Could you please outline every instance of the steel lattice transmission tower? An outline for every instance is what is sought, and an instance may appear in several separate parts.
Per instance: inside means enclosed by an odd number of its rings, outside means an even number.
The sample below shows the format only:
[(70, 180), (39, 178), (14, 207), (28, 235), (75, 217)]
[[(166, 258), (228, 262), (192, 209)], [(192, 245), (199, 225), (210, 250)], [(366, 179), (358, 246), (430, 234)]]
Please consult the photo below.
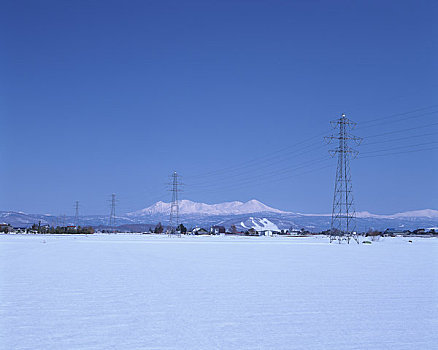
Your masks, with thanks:
[(109, 220), (109, 226), (112, 231), (115, 232), (116, 220), (116, 194), (113, 193), (111, 196), (111, 210)]
[(171, 179), (172, 180), (171, 184), (172, 200), (170, 209), (169, 228), (169, 234), (173, 234), (177, 233), (180, 235), (178, 228), (180, 223), (179, 220), (179, 204), (178, 193), (182, 191), (179, 187), (181, 184), (179, 180), (180, 176), (176, 171), (172, 174)]
[(326, 137), (326, 139), (329, 143), (334, 140), (338, 140), (338, 147), (329, 151), (332, 156), (338, 155), (338, 159), (335, 182), (331, 223), (330, 238), (330, 242), (338, 240), (340, 244), (342, 240), (346, 240), (348, 244), (353, 237), (358, 242), (355, 230), (355, 219), (356, 215), (354, 206), (354, 202), (352, 190), (352, 182), (350, 168), (350, 159), (357, 156), (358, 151), (352, 148), (347, 144), (352, 141), (360, 145), (361, 138), (352, 135), (348, 132), (355, 127), (356, 123), (350, 120), (343, 113), (340, 118), (331, 122), (332, 126), (338, 130), (337, 134)]
[(76, 201), (75, 204), (75, 221), (74, 223), (76, 227), (76, 229), (78, 229), (79, 223), (79, 201)]

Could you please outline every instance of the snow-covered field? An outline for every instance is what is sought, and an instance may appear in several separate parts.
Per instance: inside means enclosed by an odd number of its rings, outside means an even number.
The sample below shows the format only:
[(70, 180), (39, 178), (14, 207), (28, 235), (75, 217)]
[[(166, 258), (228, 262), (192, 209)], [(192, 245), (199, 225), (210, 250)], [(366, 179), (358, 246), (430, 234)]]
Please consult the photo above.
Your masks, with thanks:
[(371, 245), (330, 245), (325, 238), (237, 237), (189, 237), (175, 238), (129, 234), (121, 235), (67, 236), (0, 235), (0, 349), (222, 349), (416, 349), (436, 349), (438, 342), (438, 239), (414, 238), (411, 244), (404, 238), (387, 238)]

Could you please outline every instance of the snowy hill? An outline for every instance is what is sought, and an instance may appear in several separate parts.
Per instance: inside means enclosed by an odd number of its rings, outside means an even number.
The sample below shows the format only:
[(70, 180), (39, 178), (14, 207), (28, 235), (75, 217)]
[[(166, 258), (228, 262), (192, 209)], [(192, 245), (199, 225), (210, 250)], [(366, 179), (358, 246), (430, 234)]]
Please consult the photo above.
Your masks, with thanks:
[(259, 218), (249, 217), (249, 219), (245, 222), (241, 221), (240, 226), (244, 230), (248, 229), (253, 228), (258, 231), (268, 230), (279, 231), (280, 229), (278, 226), (269, 220), (265, 218)]
[[(183, 215), (186, 214), (209, 215), (235, 215), (264, 212), (281, 213), (288, 213), (283, 211), (270, 207), (254, 199), (246, 202), (235, 201), (216, 204), (208, 204), (195, 202), (188, 200), (179, 200), (179, 213)], [(170, 212), (171, 203), (159, 201), (151, 206), (144, 209), (127, 214), (127, 216), (132, 217), (150, 215), (166, 214), (167, 216)]]

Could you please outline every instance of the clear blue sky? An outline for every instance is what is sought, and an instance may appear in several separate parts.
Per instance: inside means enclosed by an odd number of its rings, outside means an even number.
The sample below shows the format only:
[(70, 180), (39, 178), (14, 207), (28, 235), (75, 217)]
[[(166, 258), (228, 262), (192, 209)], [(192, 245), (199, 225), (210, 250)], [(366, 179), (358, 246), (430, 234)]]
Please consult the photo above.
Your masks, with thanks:
[(277, 208), (301, 212), (330, 212), (336, 161), (330, 158), (322, 135), (331, 133), (329, 122), (343, 112), (358, 123), (355, 134), (366, 138), (359, 149), (365, 157), (353, 160), (352, 171), (357, 210), (385, 213), (426, 208), (438, 209), (438, 131), (438, 7), (436, 1), (57, 1), (2, 1), (0, 9), (0, 107), (1, 133), (0, 210), (18, 210), (37, 213), (72, 214), (74, 201), (80, 200), (82, 214), (107, 213), (111, 192), (119, 197), (119, 213), (139, 209), (159, 200), (171, 200), (165, 185), (173, 169), (183, 175), (184, 189), (183, 198), (210, 203), (255, 198)]

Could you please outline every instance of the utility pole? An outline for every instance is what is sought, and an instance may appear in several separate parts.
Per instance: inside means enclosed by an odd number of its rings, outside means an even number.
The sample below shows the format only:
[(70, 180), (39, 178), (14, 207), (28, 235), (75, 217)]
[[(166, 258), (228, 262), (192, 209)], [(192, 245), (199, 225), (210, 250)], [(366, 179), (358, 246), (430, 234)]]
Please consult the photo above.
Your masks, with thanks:
[(111, 196), (111, 210), (109, 220), (109, 226), (112, 232), (115, 232), (116, 220), (116, 194), (113, 193)]
[(170, 191), (172, 192), (172, 199), (170, 211), (169, 230), (169, 235), (176, 233), (180, 236), (180, 231), (178, 234), (179, 218), (179, 207), (178, 192), (182, 191), (177, 187), (182, 184), (178, 181), (179, 176), (176, 171), (172, 174), (171, 178), (172, 180), (171, 187)]
[(354, 141), (358, 146), (363, 139), (352, 135), (348, 131), (355, 127), (356, 123), (350, 120), (343, 113), (340, 118), (331, 122), (332, 126), (338, 130), (338, 133), (325, 138), (329, 143), (334, 140), (338, 140), (338, 146), (329, 152), (333, 157), (337, 154), (338, 156), (332, 212), (330, 236), (330, 243), (336, 240), (340, 243), (345, 240), (349, 243), (351, 238), (355, 239), (359, 244), (355, 230), (355, 219), (356, 215), (354, 207), (354, 201), (352, 191), (352, 182), (350, 168), (350, 158), (357, 156), (358, 152), (347, 144), (350, 141)]
[(76, 230), (78, 230), (79, 222), (79, 201), (76, 201), (75, 204), (75, 223), (74, 223), (76, 227)]

